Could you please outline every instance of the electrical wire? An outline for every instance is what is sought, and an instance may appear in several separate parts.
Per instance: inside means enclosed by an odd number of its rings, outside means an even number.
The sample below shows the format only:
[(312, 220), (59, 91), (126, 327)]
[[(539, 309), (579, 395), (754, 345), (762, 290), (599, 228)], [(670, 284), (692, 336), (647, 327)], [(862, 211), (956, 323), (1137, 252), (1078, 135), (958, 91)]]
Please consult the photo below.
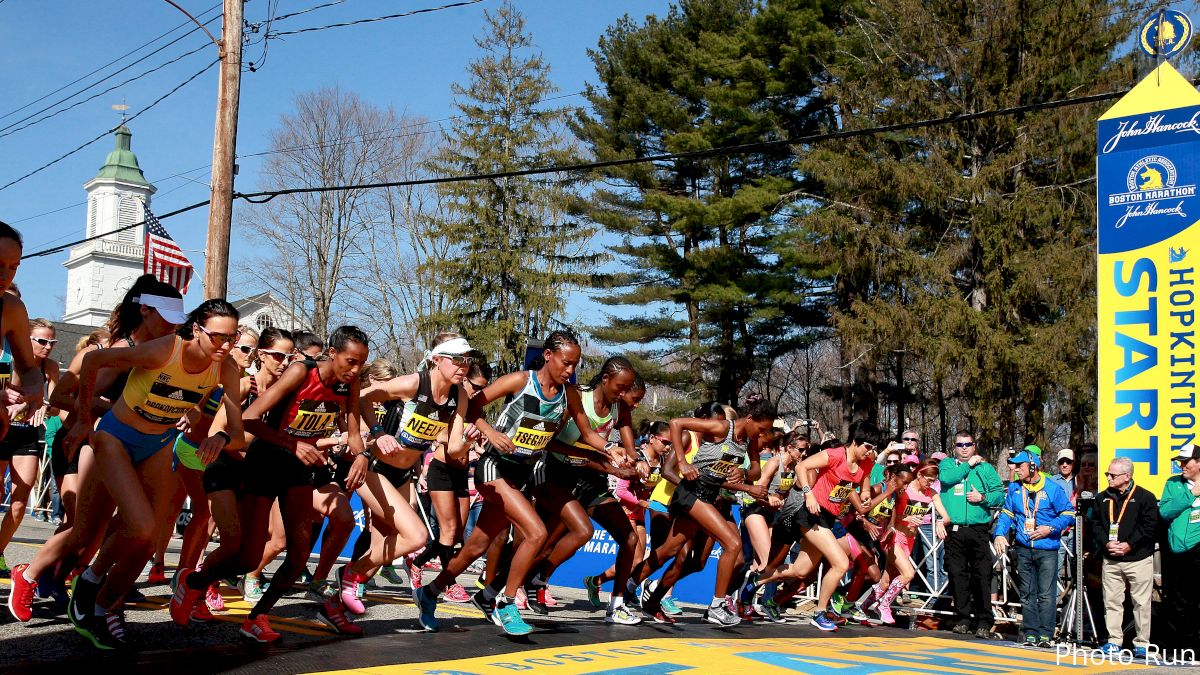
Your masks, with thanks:
[[(118, 127), (114, 127), (100, 134), (94, 138), (27, 173), (5, 184), (0, 186), (0, 192), (46, 169), (75, 154), (98, 141), (113, 133)], [(135, 114), (126, 119), (122, 124), (132, 121), (151, 109), (218, 64), (220, 60), (216, 59)]]
[(337, 23), (321, 26), (269, 33), (266, 38), (272, 39), (284, 36), (318, 31), (336, 28), (352, 26), (428, 13), (477, 4), (484, 0), (463, 0), (463, 1), (446, 4), (441, 6), (419, 9), (401, 13)]

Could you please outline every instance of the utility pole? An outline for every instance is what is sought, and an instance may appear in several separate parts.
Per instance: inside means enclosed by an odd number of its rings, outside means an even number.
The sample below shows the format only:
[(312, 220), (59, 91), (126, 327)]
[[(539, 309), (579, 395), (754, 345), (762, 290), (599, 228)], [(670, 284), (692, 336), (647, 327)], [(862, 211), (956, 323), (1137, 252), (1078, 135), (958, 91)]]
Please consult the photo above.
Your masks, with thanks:
[(221, 64), (219, 78), (213, 153), (210, 210), (207, 237), (204, 288), (205, 299), (226, 298), (228, 282), (228, 266), (236, 153), (236, 142), (242, 63), (244, 0), (224, 0), (222, 37), (219, 44)]

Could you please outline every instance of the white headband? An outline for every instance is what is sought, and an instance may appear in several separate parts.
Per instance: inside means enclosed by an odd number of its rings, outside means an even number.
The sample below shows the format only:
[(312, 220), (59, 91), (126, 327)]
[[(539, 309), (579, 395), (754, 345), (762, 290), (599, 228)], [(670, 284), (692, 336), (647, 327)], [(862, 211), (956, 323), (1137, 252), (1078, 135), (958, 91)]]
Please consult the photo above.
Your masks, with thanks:
[(157, 310), (162, 317), (169, 322), (178, 325), (185, 323), (187, 314), (184, 310), (182, 298), (177, 298), (147, 294), (143, 294), (131, 300), (135, 303), (151, 307)]
[(455, 338), (446, 341), (438, 345), (432, 350), (426, 352), (426, 358), (430, 359), (435, 356), (459, 356), (473, 351), (473, 349), (465, 338)]

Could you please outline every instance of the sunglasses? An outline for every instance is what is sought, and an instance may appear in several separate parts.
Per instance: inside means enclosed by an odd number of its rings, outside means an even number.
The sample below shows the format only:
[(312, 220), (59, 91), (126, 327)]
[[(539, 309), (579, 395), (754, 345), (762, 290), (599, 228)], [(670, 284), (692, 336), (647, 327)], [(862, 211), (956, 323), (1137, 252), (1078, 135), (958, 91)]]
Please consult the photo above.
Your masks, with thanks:
[(1124, 475), (1129, 475), (1126, 473), (1113, 473), (1105, 472), (1105, 474), (1106, 478), (1110, 479)]
[(975, 442), (957, 442), (954, 444), (956, 448), (966, 448), (975, 446)]
[(236, 345), (234, 348), (241, 351), (244, 354), (249, 354), (255, 351), (255, 347), (247, 345)]
[(904, 437), (903, 436), (902, 441), (907, 442), (917, 442), (920, 440), (916, 437)]
[(448, 355), (443, 358), (448, 359), (455, 367), (465, 367), (470, 366), (473, 362), (472, 357), (463, 355)]
[(57, 344), (58, 340), (56, 339), (49, 339), (31, 336), (31, 340), (44, 347), (48, 346), (52, 347)]
[(886, 461), (886, 465), (895, 465), (900, 464), (900, 460), (896, 459), (889, 459), (887, 460)]
[(862, 446), (867, 452), (875, 452), (877, 447), (875, 444), (869, 443), (863, 443)]
[(276, 350), (266, 349), (260, 349), (257, 350), (260, 355), (267, 355), (280, 360), (294, 360), (295, 355)]
[(228, 334), (218, 333), (211, 331), (196, 323), (197, 328), (206, 335), (216, 344), (229, 344), (231, 345), (237, 341), (240, 336), (238, 333)]

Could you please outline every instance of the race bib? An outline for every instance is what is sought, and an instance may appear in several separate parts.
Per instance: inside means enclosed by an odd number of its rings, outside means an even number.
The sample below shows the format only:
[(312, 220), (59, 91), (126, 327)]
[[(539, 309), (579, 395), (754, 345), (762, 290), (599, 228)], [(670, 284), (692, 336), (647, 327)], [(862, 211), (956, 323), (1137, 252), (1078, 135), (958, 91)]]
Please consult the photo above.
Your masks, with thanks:
[(953, 489), (953, 494), (956, 496), (965, 496), (965, 492), (966, 492), (964, 484), (961, 483), (956, 485)]
[(654, 488), (661, 480), (661, 468), (657, 466), (652, 469), (648, 476), (643, 480), (643, 484), (647, 487)]
[(1118, 541), (1118, 524), (1111, 524), (1109, 528), (1108, 539), (1110, 542), (1114, 542)]
[(793, 486), (795, 481), (794, 476), (789, 476), (781, 478), (778, 489), (778, 493), (786, 493), (791, 490)]
[(511, 439), (516, 447), (512, 454), (520, 456), (530, 456), (544, 449), (553, 437), (555, 431), (547, 429), (547, 423), (543, 420), (522, 419), (513, 433)]
[(0, 362), (0, 387), (6, 387), (10, 384), (12, 373), (12, 362)]
[(151, 387), (144, 401), (134, 406), (134, 410), (138, 415), (150, 422), (158, 424), (174, 424), (202, 400), (203, 394), (172, 385), (168, 382), (156, 381)]
[(418, 447), (427, 447), (435, 441), (440, 433), (447, 427), (446, 423), (429, 418), (413, 412), (404, 427), (400, 432), (400, 441), (406, 445)]
[(829, 502), (836, 504), (840, 504), (844, 503), (848, 500), (850, 495), (853, 490), (852, 483), (845, 481), (835, 486), (831, 491), (829, 495)]
[(708, 468), (708, 472), (715, 477), (722, 478), (728, 478), (741, 464), (741, 459), (738, 455), (728, 452), (728, 445), (722, 447), (723, 452), (721, 459), (715, 462)]
[(307, 400), (301, 402), (295, 416), (286, 431), (290, 435), (300, 438), (320, 438), (327, 437), (334, 428), (337, 418), (340, 413), (340, 407), (336, 402)]

